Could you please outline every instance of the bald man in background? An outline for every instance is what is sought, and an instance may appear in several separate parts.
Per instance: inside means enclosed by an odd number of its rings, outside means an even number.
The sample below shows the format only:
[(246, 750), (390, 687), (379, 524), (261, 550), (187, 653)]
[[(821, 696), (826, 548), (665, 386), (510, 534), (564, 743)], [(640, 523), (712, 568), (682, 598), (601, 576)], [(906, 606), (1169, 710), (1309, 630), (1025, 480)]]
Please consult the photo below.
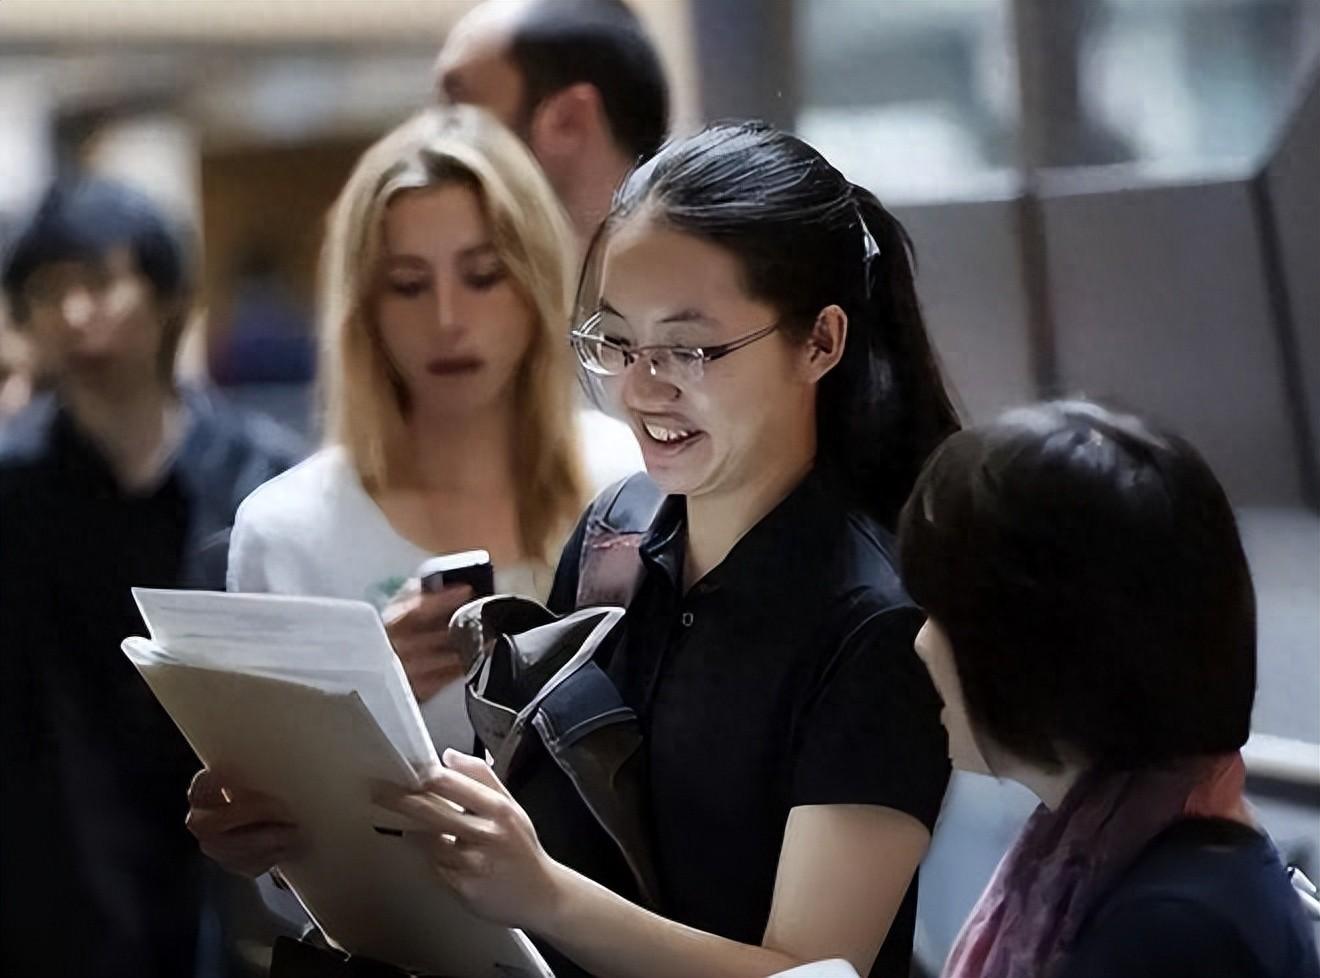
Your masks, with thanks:
[(668, 90), (658, 54), (635, 14), (621, 0), (488, 0), (467, 13), (452, 30), (436, 60), (435, 89), (442, 102), (474, 104), (490, 112), (521, 137), (538, 160), (569, 215), (583, 249), (608, 212), (613, 193), (631, 169), (654, 154), (666, 136), (669, 118)]

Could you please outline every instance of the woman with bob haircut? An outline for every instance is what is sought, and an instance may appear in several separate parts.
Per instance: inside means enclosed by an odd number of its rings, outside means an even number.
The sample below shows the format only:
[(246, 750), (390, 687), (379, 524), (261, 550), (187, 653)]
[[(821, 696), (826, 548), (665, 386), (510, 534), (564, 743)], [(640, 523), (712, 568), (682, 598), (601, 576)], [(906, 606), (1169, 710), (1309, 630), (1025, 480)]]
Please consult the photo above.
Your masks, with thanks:
[(1060, 401), (1011, 411), (995, 422), (955, 434), (930, 458), (901, 516), (899, 547), (907, 588), (929, 615), (916, 644), (941, 695), (954, 765), (1019, 781), (1042, 801), (1002, 862), (955, 944), (943, 973), (948, 978), (1317, 978), (1320, 966), (1301, 908), (1271, 842), (1258, 830), (1243, 794), (1245, 769), (1239, 751), (1249, 734), (1256, 675), (1256, 625), (1253, 586), (1229, 501), (1207, 465), (1188, 442), (1141, 419), (1084, 401)]
[[(588, 497), (590, 484), (601, 486), (635, 469), (632, 444), (617, 462), (596, 452), (583, 471), (571, 356), (564, 335), (571, 307), (574, 247), (565, 216), (543, 175), (521, 142), (478, 108), (458, 106), (424, 110), (383, 137), (363, 154), (330, 213), (320, 272), (322, 331), (320, 375), (325, 416), (325, 447), (307, 461), (259, 488), (240, 507), (231, 539), (228, 583), (231, 590), (365, 599), (385, 611), (389, 632), (438, 747), (472, 748), (472, 733), (462, 703), (458, 660), (447, 644), (447, 619), (472, 594), (465, 586), (423, 595), (410, 580), (421, 561), (435, 554), (484, 548), (492, 556), (498, 590), (545, 598), (552, 580), (552, 562)], [(616, 445), (623, 427), (591, 412), (592, 444)]]

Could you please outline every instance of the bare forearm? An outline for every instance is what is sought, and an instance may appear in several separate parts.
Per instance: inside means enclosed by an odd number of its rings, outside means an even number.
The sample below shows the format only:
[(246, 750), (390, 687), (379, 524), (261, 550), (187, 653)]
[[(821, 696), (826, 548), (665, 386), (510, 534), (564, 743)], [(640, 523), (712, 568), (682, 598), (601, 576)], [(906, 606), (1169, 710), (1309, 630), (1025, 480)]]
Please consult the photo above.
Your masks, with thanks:
[(633, 904), (573, 871), (559, 865), (555, 870), (559, 899), (544, 921), (539, 921), (538, 932), (587, 971), (602, 978), (689, 978), (697, 974), (707, 978), (761, 978), (803, 963), (792, 956), (764, 947), (738, 943), (670, 921)]

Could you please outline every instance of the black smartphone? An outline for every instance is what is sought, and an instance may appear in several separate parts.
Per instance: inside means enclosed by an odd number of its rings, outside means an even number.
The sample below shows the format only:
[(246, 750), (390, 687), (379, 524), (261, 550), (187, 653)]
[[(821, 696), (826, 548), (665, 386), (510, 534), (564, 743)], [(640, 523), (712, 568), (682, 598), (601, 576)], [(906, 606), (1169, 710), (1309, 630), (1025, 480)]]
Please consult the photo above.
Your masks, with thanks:
[(474, 599), (494, 595), (494, 582), (493, 569), (488, 552), (483, 549), (433, 557), (423, 562), (417, 571), (422, 591), (433, 592), (453, 584), (468, 584), (473, 590)]

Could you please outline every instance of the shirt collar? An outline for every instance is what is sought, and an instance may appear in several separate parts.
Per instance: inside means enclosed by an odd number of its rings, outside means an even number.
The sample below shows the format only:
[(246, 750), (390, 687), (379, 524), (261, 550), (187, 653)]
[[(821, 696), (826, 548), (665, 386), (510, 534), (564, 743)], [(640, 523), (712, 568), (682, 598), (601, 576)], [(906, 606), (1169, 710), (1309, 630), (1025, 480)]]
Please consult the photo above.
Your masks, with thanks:
[(686, 497), (681, 495), (670, 495), (665, 498), (639, 546), (639, 550), (643, 563), (663, 573), (676, 590), (681, 586), (683, 568), (686, 552)]
[[(820, 539), (829, 520), (838, 514), (841, 504), (818, 469), (814, 469), (765, 516), (743, 535), (720, 564), (710, 572), (696, 588), (697, 593), (721, 590), (763, 590), (769, 581), (793, 579), (796, 575), (781, 573), (787, 568), (797, 567), (797, 573), (805, 572), (799, 561)], [(686, 497), (674, 494), (666, 498), (642, 541), (639, 550), (644, 563), (662, 572), (676, 589), (681, 586), (686, 552)]]

